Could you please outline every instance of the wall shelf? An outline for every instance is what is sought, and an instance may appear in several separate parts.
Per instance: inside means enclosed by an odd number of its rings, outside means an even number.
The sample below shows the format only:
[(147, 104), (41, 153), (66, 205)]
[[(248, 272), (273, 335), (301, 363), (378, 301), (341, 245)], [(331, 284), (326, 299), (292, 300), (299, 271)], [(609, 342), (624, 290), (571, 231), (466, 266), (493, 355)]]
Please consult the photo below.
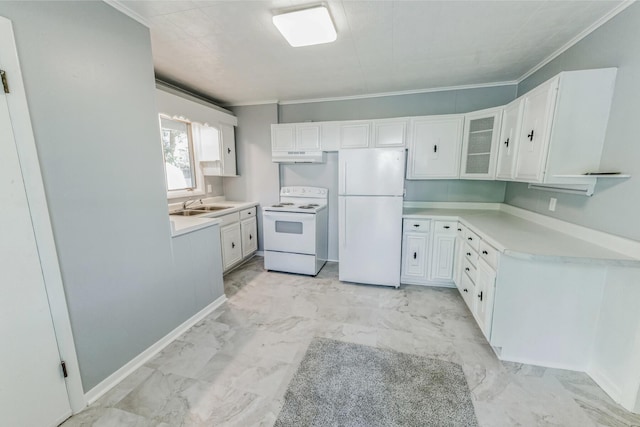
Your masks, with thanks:
[(553, 179), (560, 181), (567, 181), (552, 184), (538, 183), (529, 183), (528, 188), (533, 189), (563, 193), (592, 196), (598, 179), (623, 178), (630, 178), (632, 175), (619, 173), (587, 173), (589, 174), (557, 175), (553, 175)]

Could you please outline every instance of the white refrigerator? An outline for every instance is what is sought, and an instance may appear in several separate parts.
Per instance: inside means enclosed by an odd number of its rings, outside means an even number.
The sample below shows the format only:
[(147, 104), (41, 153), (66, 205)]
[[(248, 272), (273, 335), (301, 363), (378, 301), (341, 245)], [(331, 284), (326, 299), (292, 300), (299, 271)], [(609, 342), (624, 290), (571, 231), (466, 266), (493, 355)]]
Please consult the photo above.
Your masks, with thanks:
[(343, 149), (339, 151), (339, 275), (341, 281), (398, 287), (400, 282), (402, 225), (402, 217), (405, 169), (405, 150), (401, 148), (381, 148), (377, 149)]

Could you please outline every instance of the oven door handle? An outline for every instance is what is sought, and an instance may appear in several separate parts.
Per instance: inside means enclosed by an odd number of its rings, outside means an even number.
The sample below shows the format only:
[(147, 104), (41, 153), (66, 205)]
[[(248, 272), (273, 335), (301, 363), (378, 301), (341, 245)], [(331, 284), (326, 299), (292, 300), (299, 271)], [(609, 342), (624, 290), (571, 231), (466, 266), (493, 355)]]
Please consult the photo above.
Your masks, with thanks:
[(315, 220), (315, 214), (309, 213), (284, 212), (269, 211), (263, 211), (263, 217), (267, 218), (284, 220), (291, 221), (306, 222)]

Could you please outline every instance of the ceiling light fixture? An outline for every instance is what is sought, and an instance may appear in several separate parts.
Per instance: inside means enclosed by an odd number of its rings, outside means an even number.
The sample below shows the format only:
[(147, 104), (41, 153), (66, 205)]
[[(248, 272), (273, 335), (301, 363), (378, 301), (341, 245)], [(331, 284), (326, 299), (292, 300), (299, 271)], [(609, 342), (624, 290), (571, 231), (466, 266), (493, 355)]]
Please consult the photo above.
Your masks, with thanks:
[(315, 6), (310, 8), (289, 12), (273, 16), (273, 23), (278, 29), (291, 46), (296, 47), (307, 46), (328, 43), (335, 41), (337, 37), (336, 30), (328, 10), (326, 6)]

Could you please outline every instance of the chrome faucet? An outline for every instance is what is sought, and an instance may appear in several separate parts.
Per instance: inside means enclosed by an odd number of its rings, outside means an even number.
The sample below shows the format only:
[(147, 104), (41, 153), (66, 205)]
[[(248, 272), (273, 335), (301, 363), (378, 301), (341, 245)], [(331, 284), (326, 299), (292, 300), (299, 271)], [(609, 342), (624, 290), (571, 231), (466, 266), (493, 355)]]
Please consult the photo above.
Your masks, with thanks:
[(187, 209), (187, 207), (192, 205), (193, 203), (198, 202), (202, 205), (203, 204), (202, 199), (199, 199), (195, 200), (188, 200), (183, 202), (183, 209)]

